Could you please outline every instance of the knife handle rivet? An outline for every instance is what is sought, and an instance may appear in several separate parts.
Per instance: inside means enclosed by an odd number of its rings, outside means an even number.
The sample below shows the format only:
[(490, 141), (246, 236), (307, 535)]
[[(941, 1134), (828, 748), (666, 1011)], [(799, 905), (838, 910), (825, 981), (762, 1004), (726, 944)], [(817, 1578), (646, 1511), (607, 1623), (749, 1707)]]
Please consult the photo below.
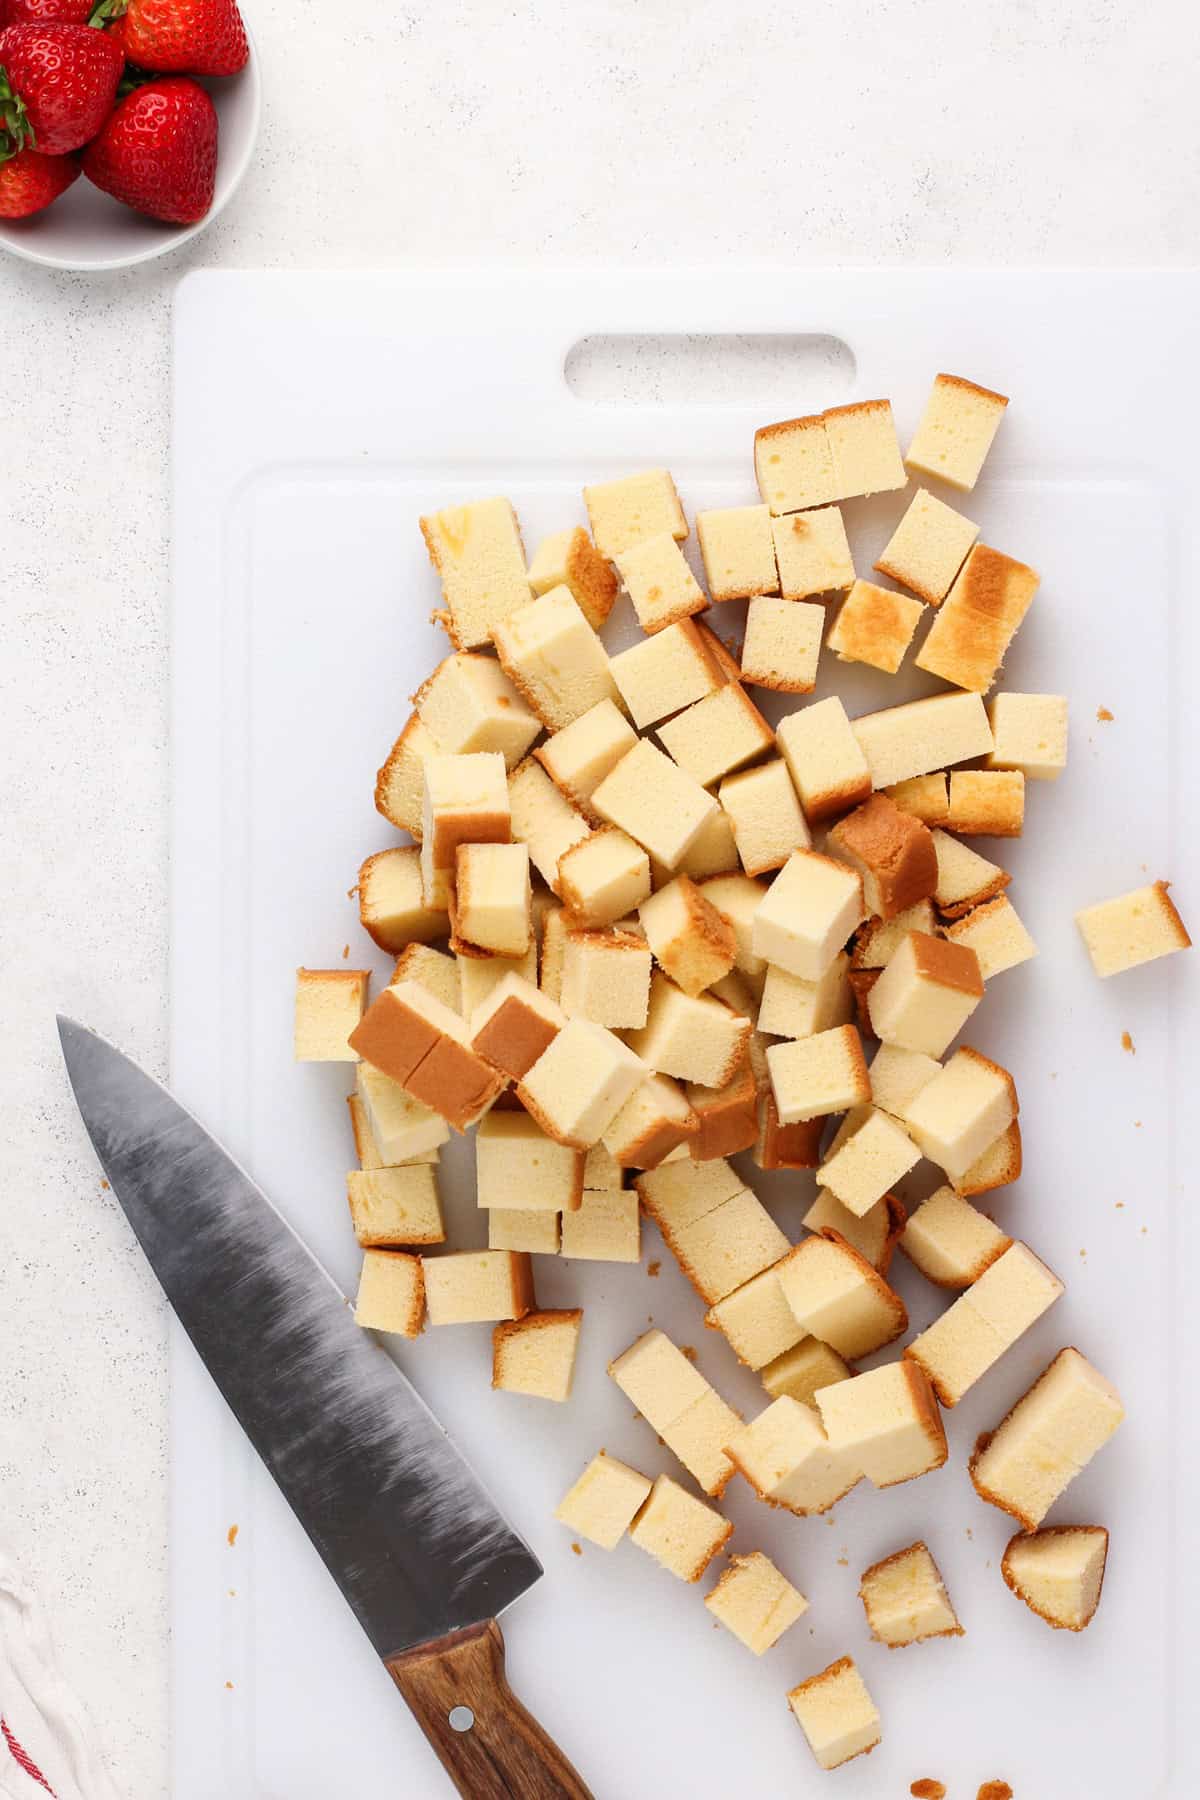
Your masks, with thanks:
[(460, 1733), (465, 1733), (471, 1730), (475, 1723), (475, 1716), (470, 1707), (463, 1705), (459, 1705), (451, 1709), (448, 1715), (448, 1722), (454, 1731)]

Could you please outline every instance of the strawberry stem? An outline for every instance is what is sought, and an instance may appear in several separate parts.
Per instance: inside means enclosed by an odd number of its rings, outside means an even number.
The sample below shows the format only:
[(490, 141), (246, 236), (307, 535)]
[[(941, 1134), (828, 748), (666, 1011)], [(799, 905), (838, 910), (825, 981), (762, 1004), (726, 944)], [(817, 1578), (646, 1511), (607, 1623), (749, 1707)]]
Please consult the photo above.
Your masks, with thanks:
[(14, 157), (24, 148), (34, 146), (36, 141), (34, 131), (29, 121), (23, 101), (12, 89), (6, 70), (0, 65), (0, 166)]
[(99, 0), (88, 21), (91, 28), (102, 29), (110, 22), (123, 16), (128, 8), (129, 0)]

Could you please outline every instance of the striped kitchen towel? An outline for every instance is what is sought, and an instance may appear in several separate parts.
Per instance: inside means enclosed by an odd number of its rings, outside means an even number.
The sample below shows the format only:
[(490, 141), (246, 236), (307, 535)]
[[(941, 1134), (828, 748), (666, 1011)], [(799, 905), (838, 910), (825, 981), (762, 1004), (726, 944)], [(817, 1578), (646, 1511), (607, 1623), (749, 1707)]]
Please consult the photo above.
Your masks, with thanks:
[(111, 1800), (119, 1797), (106, 1771), (85, 1710), (63, 1676), (41, 1609), (9, 1557), (0, 1549), (0, 1800)]

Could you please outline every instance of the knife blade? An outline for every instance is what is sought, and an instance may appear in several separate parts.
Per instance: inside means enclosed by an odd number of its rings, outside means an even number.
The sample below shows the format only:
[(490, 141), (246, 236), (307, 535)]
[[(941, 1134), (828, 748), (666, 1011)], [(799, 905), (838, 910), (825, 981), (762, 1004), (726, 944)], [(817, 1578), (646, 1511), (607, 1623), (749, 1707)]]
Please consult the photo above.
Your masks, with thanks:
[(507, 1688), (497, 1616), (543, 1574), (537, 1558), (498, 1510), (467, 1463), (382, 1346), (359, 1326), (336, 1285), (250, 1176), (162, 1086), (99, 1035), (60, 1015), (59, 1034), (75, 1098), (101, 1165), (167, 1297), (218, 1387), (311, 1540), (462, 1794), (476, 1800), (499, 1796), (588, 1798), (578, 1777)]

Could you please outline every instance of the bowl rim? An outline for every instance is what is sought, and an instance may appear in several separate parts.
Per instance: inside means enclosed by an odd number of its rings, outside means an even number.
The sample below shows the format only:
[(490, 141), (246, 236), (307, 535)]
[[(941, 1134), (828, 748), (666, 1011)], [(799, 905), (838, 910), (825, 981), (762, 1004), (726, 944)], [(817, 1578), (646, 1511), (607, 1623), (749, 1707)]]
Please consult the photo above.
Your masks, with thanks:
[(263, 91), (257, 44), (243, 14), (250, 54), (246, 66), (233, 79), (244, 78), (248, 84), (251, 106), (248, 132), (240, 156), (228, 175), (227, 186), (202, 220), (167, 234), (161, 241), (131, 252), (80, 263), (68, 255), (39, 249), (32, 243), (15, 241), (6, 234), (5, 221), (0, 221), (0, 250), (32, 265), (88, 275), (117, 271), (155, 260), (183, 247), (199, 235), (220, 216), (240, 187), (257, 145), (261, 127)]

